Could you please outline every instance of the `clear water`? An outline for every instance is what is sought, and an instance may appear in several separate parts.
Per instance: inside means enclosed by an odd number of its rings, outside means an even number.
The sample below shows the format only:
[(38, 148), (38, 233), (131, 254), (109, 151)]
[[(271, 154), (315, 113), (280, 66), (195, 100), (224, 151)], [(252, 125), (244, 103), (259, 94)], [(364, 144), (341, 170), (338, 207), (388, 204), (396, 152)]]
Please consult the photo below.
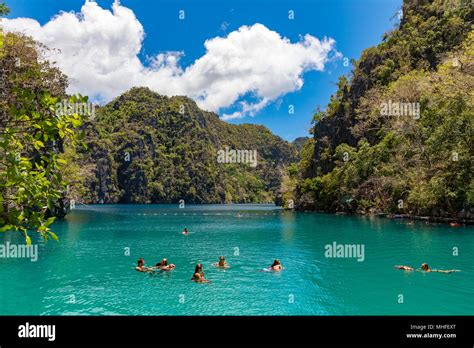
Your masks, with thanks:
[[(452, 228), (446, 225), (428, 226), (421, 223), (409, 226), (406, 222), (375, 218), (341, 216), (299, 212), (285, 212), (272, 206), (252, 205), (231, 205), (188, 206), (184, 209), (160, 205), (104, 205), (83, 207), (75, 210), (65, 219), (52, 225), (60, 238), (60, 243), (34, 240), (39, 246), (39, 258), (36, 263), (26, 259), (0, 259), (0, 314), (7, 315), (379, 315), (474, 314), (474, 272), (473, 257), (474, 229), (470, 227)], [(359, 262), (353, 258), (325, 258), (325, 245), (334, 243), (365, 244), (365, 261)], [(165, 257), (178, 266), (172, 273), (150, 275), (137, 272), (133, 269), (139, 256), (150, 266)], [(459, 269), (463, 272), (448, 274), (397, 271), (393, 267), (396, 263), (417, 266), (426, 261), (432, 268)], [(197, 262), (203, 263), (210, 284), (199, 284), (189, 281)], [(286, 269), (280, 273), (262, 272), (275, 258), (279, 258)], [(225, 255), (232, 268), (218, 271), (212, 265), (220, 255)], [(17, 243), (22, 241), (15, 233), (0, 234), (0, 243)], [(179, 233), (187, 226), (192, 233), (187, 237)], [(453, 247), (459, 248), (459, 256), (453, 256)], [(126, 248), (130, 248), (130, 256), (126, 256)], [(399, 295), (403, 295), (403, 303), (399, 303)], [(243, 217), (236, 217), (238, 211)]]

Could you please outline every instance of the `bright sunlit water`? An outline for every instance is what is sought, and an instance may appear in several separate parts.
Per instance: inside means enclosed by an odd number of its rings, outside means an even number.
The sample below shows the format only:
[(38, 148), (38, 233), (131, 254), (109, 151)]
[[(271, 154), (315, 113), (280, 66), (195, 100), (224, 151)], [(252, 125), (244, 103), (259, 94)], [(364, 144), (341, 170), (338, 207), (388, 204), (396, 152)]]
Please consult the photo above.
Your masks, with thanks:
[[(269, 205), (212, 205), (188, 206), (184, 209), (168, 205), (99, 205), (76, 208), (65, 220), (54, 224), (53, 229), (61, 239), (59, 243), (52, 240), (46, 243), (34, 237), (33, 243), (39, 243), (39, 258), (36, 263), (26, 259), (0, 259), (0, 314), (8, 315), (368, 315), (437, 314), (441, 315), (474, 314), (474, 274), (473, 259), (474, 229), (470, 227), (452, 228), (446, 225), (427, 226), (420, 222), (410, 227), (405, 221), (377, 218), (340, 216), (300, 212), (286, 212)], [(334, 243), (364, 244), (365, 258), (362, 263), (353, 258), (325, 258), (325, 245)], [(165, 257), (178, 266), (174, 272), (152, 275), (135, 272), (136, 260), (142, 256), (150, 266)], [(393, 269), (393, 265), (402, 264), (418, 267), (425, 261), (433, 268), (462, 270), (452, 274), (405, 272)], [(206, 276), (213, 283), (199, 284), (189, 281), (197, 262), (203, 263)], [(285, 268), (281, 273), (262, 272), (275, 258), (279, 258)], [(227, 270), (216, 270), (211, 264), (224, 254), (232, 267)], [(23, 242), (17, 233), (0, 234), (0, 244)], [(189, 236), (179, 234), (185, 226), (192, 232)], [(458, 248), (458, 256), (453, 256), (453, 248)]]

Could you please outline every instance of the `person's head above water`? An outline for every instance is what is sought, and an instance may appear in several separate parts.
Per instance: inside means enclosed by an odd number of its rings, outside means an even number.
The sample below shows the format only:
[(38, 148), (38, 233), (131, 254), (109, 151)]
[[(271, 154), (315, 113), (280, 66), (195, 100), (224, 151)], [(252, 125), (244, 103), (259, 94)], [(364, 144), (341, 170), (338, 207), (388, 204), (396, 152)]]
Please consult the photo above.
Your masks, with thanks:
[(144, 259), (142, 258), (140, 258), (137, 262), (138, 267), (142, 267), (144, 264)]
[(277, 259), (275, 259), (272, 265), (272, 267), (276, 266), (281, 264), (279, 260)]
[(219, 259), (221, 261), (225, 261), (225, 257), (224, 256), (220, 256)]
[(168, 262), (167, 264), (167, 259), (165, 258), (163, 259), (155, 265), (158, 267), (161, 266), (167, 266)]
[(195, 268), (195, 272), (193, 273), (200, 273), (202, 270), (202, 264), (197, 264)]
[(183, 229), (185, 230), (183, 231), (188, 232), (188, 229), (186, 228)]
[(423, 263), (421, 266), (421, 270), (422, 269), (426, 271), (429, 270), (429, 267), (427, 263)]

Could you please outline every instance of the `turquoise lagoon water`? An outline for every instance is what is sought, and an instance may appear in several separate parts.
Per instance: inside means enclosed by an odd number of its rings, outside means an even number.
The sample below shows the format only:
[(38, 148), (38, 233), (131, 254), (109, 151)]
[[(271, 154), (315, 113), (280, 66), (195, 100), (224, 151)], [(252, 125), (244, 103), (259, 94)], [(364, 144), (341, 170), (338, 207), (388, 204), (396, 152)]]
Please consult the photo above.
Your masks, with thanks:
[[(421, 222), (409, 227), (406, 222), (379, 218), (354, 217), (298, 212), (286, 212), (269, 205), (212, 205), (188, 206), (184, 209), (168, 205), (99, 205), (76, 208), (65, 220), (54, 223), (53, 228), (61, 242), (33, 239), (39, 246), (39, 260), (0, 258), (0, 314), (5, 315), (385, 315), (453, 315), (474, 314), (474, 268), (473, 261), (474, 229), (470, 227), (451, 228), (445, 225), (427, 226)], [(365, 260), (360, 262), (353, 258), (325, 258), (325, 246), (334, 242), (344, 244), (364, 244)], [(178, 266), (174, 272), (151, 275), (137, 272), (133, 269), (139, 256), (150, 266), (165, 257)], [(405, 272), (393, 269), (395, 263), (417, 266), (426, 261), (433, 268), (463, 270), (452, 274)], [(203, 263), (210, 284), (199, 284), (189, 281), (197, 262)], [(280, 273), (261, 272), (274, 258), (280, 258), (286, 269)], [(225, 255), (232, 268), (218, 271), (212, 265), (220, 255)], [(0, 235), (0, 244), (23, 242), (17, 234), (8, 233)], [(192, 233), (184, 237), (180, 232), (186, 226)], [(459, 255), (453, 256), (453, 247), (458, 247)]]

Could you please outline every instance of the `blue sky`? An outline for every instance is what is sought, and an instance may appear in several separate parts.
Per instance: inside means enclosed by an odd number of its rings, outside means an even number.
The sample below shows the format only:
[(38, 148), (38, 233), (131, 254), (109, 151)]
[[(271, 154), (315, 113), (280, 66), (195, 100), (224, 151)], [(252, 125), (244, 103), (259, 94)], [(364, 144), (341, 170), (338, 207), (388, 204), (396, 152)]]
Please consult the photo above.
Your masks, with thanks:
[[(317, 107), (325, 108), (331, 94), (335, 92), (338, 77), (349, 73), (351, 68), (343, 66), (343, 58), (358, 58), (364, 49), (379, 43), (384, 32), (393, 29), (397, 21), (396, 14), (401, 6), (401, 0), (295, 0), (291, 1), (275, 0), (242, 0), (238, 1), (196, 0), (121, 0), (121, 6), (131, 9), (143, 28), (145, 35), (138, 57), (143, 65), (149, 65), (147, 57), (166, 52), (182, 52), (179, 59), (179, 67), (185, 69), (206, 54), (205, 41), (217, 37), (225, 37), (244, 25), (251, 26), (258, 23), (288, 39), (293, 43), (300, 42), (302, 36), (308, 34), (321, 40), (325, 37), (335, 39), (334, 49), (342, 55), (339, 59), (330, 59), (324, 66), (324, 71), (310, 70), (301, 74), (301, 78), (304, 82), (301, 88), (287, 93), (268, 102), (265, 107), (254, 112), (254, 116), (243, 115), (239, 118), (229, 120), (230, 123), (250, 123), (263, 124), (276, 134), (287, 140), (308, 135), (312, 115)], [(79, 12), (85, 0), (7, 0), (7, 5), (12, 9), (9, 18), (25, 17), (35, 19), (43, 26), (61, 11), (72, 11)], [(232, 105), (222, 107), (217, 110), (219, 114), (231, 113), (239, 109), (238, 102)], [(97, 0), (98, 5), (104, 9), (110, 9), (114, 0)], [(247, 92), (238, 101), (255, 101), (255, 96)], [(179, 10), (185, 10), (185, 20), (178, 20)], [(294, 106), (294, 114), (288, 114), (289, 105)], [(290, 10), (294, 11), (294, 19), (290, 20), (288, 16)]]

